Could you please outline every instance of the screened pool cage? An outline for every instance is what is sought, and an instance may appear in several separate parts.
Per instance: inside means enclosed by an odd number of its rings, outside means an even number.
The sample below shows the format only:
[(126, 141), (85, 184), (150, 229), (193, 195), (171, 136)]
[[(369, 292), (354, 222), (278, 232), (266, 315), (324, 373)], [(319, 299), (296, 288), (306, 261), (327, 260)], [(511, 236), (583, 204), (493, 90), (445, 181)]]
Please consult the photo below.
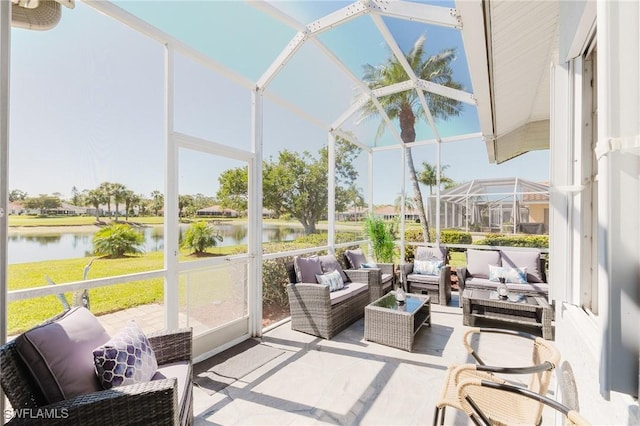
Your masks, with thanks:
[[(194, 356), (200, 357), (262, 332), (265, 264), (272, 261), (368, 243), (358, 236), (346, 243), (336, 244), (336, 187), (340, 176), (335, 166), (337, 139), (345, 139), (361, 149), (354, 163), (361, 177), (357, 183), (370, 212), (380, 189), (392, 182), (392, 194), (407, 194), (410, 180), (406, 165), (411, 154), (416, 165), (424, 158), (440, 170), (442, 152), (455, 143), (477, 143), (483, 149), (493, 143), (493, 130), (486, 130), (487, 116), (480, 114), (482, 132), (477, 130), (478, 105), (490, 105), (487, 66), (471, 73), (466, 62), (487, 59), (480, 2), (355, 1), (351, 2), (113, 1), (56, 1), (66, 6), (54, 31), (25, 31), (37, 24), (27, 20), (18, 25), (19, 16), (13, 15), (15, 31), (0, 24), (0, 59), (22, 52), (13, 59), (11, 84), (35, 76), (19, 87), (34, 87), (33, 93), (48, 93), (53, 86), (69, 93), (89, 93), (74, 104), (56, 105), (65, 95), (36, 98), (33, 104), (52, 106), (42, 113), (58, 125), (62, 141), (73, 139), (80, 128), (87, 132), (81, 140), (113, 141), (93, 148), (105, 156), (120, 149), (135, 158), (152, 158), (130, 166), (142, 176), (164, 176), (164, 218), (164, 227), (163, 268), (132, 274), (12, 291), (0, 303), (4, 305), (67, 291), (132, 283), (153, 286), (153, 280), (163, 279), (164, 327), (194, 326)], [(325, 148), (328, 160), (327, 231), (325, 243), (318, 247), (278, 253), (263, 253), (263, 161), (286, 149), (316, 153)], [(186, 260), (179, 257), (179, 195), (189, 191), (188, 183), (200, 179), (220, 166), (216, 180), (225, 168), (248, 168), (246, 249), (232, 255)], [(532, 214), (533, 204), (527, 197), (541, 195), (547, 189), (528, 182), (498, 183), (493, 193), (476, 181), (442, 194), (436, 193), (431, 204), (432, 228), (450, 227), (506, 230), (510, 220), (514, 229), (529, 222), (548, 223)], [(426, 34), (425, 49), (431, 54), (452, 46), (460, 47), (452, 76), (464, 86), (458, 90), (419, 77), (405, 58), (415, 41)], [(404, 144), (398, 120), (385, 109), (386, 99), (407, 91), (414, 106), (422, 111), (415, 123), (415, 142)], [(401, 66), (407, 76), (389, 85), (371, 88), (362, 80), (363, 64), (384, 65), (392, 56)], [(434, 95), (452, 99), (464, 106), (463, 114), (445, 121), (436, 120), (430, 109)], [(19, 132), (19, 125), (12, 124), (12, 136), (4, 126), (0, 141), (1, 193), (6, 201), (9, 160), (2, 155)], [(90, 66), (70, 78), (67, 69), (57, 70), (55, 64), (73, 64), (83, 52), (91, 52)], [(6, 253), (7, 217), (0, 217), (0, 253)], [(0, 60), (0, 83), (9, 88), (9, 60)], [(0, 98), (1, 120), (8, 119), (9, 95), (4, 89)], [(55, 35), (51, 54), (34, 55), (35, 49)], [(1, 22), (10, 22), (12, 2), (0, 2)], [(376, 120), (360, 120), (362, 108), (369, 104)], [(92, 164), (79, 158), (77, 174)], [(0, 289), (7, 293), (7, 275), (2, 273)], [(7, 256), (0, 256), (0, 270), (7, 271)], [(23, 73), (20, 68), (25, 51), (30, 53)], [(27, 71), (47, 68), (45, 76)], [(120, 165), (129, 157), (121, 156), (112, 161)], [(58, 147), (73, 156), (77, 149)], [(404, 258), (404, 241), (400, 242), (400, 258)], [(81, 101), (96, 98), (99, 102), (86, 104)], [(83, 42), (85, 48), (67, 49)], [(15, 147), (30, 143), (16, 140)], [(23, 93), (16, 90), (12, 100)]]
[[(534, 182), (517, 178), (501, 178), (499, 179), (478, 179), (455, 186), (440, 193), (440, 213), (439, 222), (442, 228), (460, 229), (472, 232), (547, 234), (549, 230), (549, 188), (547, 184)], [(438, 197), (429, 196), (429, 217), (431, 223), (435, 223)]]

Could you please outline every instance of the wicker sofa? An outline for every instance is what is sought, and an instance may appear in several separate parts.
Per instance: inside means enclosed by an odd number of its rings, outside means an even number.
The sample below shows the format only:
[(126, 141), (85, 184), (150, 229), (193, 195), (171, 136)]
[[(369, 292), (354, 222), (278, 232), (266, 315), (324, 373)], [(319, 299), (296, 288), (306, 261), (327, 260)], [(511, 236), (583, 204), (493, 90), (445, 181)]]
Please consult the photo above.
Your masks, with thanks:
[(465, 288), (477, 288), (495, 290), (501, 282), (497, 280), (490, 280), (490, 265), (509, 268), (526, 268), (526, 283), (505, 283), (509, 290), (517, 293), (548, 297), (549, 289), (545, 272), (546, 263), (539, 250), (532, 249), (490, 250), (469, 249), (466, 253), (467, 265), (456, 269), (461, 295)]
[[(420, 246), (416, 248), (414, 262), (408, 263), (401, 265), (401, 272), (403, 276), (403, 280), (407, 285), (407, 291), (411, 293), (424, 294), (428, 294), (433, 304), (447, 305), (451, 298), (451, 273), (450, 266), (446, 265), (448, 258), (448, 249), (442, 245), (438, 247), (430, 247)], [(428, 274), (418, 273), (415, 264), (415, 260), (422, 261), (428, 261), (433, 260), (442, 262), (442, 266), (439, 272), (432, 275)]]
[[(189, 425), (193, 423), (192, 372), (192, 329), (184, 329), (147, 335), (149, 344), (153, 349), (158, 368), (151, 380), (87, 393), (79, 391), (80, 387), (96, 387), (100, 386), (93, 367), (93, 356), (88, 348), (95, 344), (94, 337), (99, 336), (98, 341), (110, 338), (99, 324), (97, 333), (93, 333), (96, 320), (86, 308), (74, 308), (0, 346), (0, 384), (13, 409), (13, 418), (6, 424), (81, 425), (91, 424), (110, 425)], [(42, 359), (35, 360), (25, 353), (24, 344), (35, 344)], [(51, 355), (51, 348), (58, 350), (58, 354)], [(84, 377), (91, 373), (94, 377)]]
[[(362, 276), (350, 270), (342, 269), (333, 255), (313, 256), (309, 258), (296, 257), (293, 262), (286, 264), (289, 281), (287, 288), (291, 317), (291, 327), (295, 330), (327, 339), (330, 339), (352, 323), (363, 317), (365, 306), (370, 303), (370, 294), (369, 285), (365, 282), (354, 281)], [(331, 292), (328, 286), (318, 284), (313, 273), (317, 271), (302, 271), (296, 266), (309, 262), (313, 264), (317, 261), (323, 273), (339, 269), (344, 275), (344, 288)]]

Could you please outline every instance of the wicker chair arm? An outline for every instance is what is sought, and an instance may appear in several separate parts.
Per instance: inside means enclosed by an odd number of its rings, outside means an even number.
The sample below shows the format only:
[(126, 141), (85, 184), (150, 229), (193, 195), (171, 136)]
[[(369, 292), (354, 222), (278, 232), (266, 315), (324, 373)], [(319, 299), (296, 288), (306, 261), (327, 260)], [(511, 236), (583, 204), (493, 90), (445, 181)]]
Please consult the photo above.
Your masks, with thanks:
[(149, 333), (148, 338), (156, 357), (157, 363), (160, 365), (176, 362), (185, 361), (192, 362), (192, 328), (183, 328), (181, 329)]
[(101, 425), (111, 425), (115, 426), (126, 425), (152, 424), (157, 425), (175, 425), (179, 423), (179, 413), (177, 391), (177, 379), (169, 378), (124, 386), (79, 396), (42, 407), (27, 409), (23, 411), (15, 411), (13, 419), (6, 424), (11, 425), (73, 425), (82, 425), (91, 424), (98, 419)]
[(330, 312), (331, 308), (329, 292), (329, 288), (323, 285), (306, 283), (297, 283), (295, 284), (288, 284), (287, 289), (290, 305), (295, 304), (305, 305), (304, 306), (306, 310), (312, 310), (315, 312), (325, 312), (327, 316)]
[(383, 274), (394, 274), (395, 272), (395, 264), (391, 263), (377, 263), (378, 268), (380, 269)]
[(381, 272), (379, 268), (363, 268), (359, 269), (345, 269), (344, 272), (347, 276), (351, 282), (355, 282), (366, 283), (370, 285), (371, 282), (376, 280), (380, 282), (379, 276)]

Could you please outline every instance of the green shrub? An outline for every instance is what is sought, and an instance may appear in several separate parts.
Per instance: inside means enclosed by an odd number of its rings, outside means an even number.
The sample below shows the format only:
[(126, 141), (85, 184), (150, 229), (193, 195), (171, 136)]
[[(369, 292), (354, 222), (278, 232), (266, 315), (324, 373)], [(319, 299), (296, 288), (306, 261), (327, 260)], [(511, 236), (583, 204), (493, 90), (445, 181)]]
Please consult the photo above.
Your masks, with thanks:
[(488, 234), (484, 238), (473, 243), (478, 245), (501, 246), (520, 247), (543, 248), (549, 248), (549, 236), (545, 235), (514, 235), (492, 234)]
[(184, 234), (181, 246), (184, 248), (191, 249), (193, 253), (200, 254), (205, 252), (207, 248), (217, 246), (217, 243), (223, 241), (223, 237), (219, 233), (212, 225), (204, 221), (200, 221), (191, 224)]
[(118, 223), (114, 223), (102, 228), (94, 234), (93, 240), (93, 247), (95, 255), (105, 255), (114, 258), (122, 257), (126, 254), (139, 254), (143, 252), (141, 247), (144, 242), (144, 236), (126, 224)]

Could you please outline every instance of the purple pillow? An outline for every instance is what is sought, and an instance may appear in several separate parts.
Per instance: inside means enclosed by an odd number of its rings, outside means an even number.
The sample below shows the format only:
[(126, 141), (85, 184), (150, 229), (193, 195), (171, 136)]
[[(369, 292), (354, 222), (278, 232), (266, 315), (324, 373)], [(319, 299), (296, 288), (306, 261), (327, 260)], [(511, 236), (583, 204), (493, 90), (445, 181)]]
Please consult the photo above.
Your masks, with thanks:
[(341, 277), (343, 282), (347, 282), (348, 279), (341, 266), (337, 260), (334, 255), (324, 255), (319, 257), (320, 262), (323, 273), (324, 274), (335, 271), (338, 271)]
[(352, 269), (360, 269), (362, 264), (368, 262), (361, 249), (358, 249), (353, 250), (345, 250), (345, 254), (350, 264)]
[(296, 274), (297, 282), (302, 283), (316, 283), (316, 275), (322, 275), (323, 273), (319, 257), (317, 256), (305, 257), (296, 256), (294, 259), (294, 267)]
[(98, 378), (103, 388), (108, 389), (114, 387), (150, 381), (158, 369), (156, 358), (147, 338), (135, 321), (130, 321), (126, 327), (107, 342), (93, 350), (95, 369)]
[(51, 403), (102, 390), (94, 372), (92, 349), (110, 340), (108, 334), (94, 315), (84, 307), (78, 307), (70, 310), (51, 322), (37, 327), (19, 335), (16, 339), (16, 347), (20, 356), (30, 370), (33, 377), (37, 382), (46, 400)]

